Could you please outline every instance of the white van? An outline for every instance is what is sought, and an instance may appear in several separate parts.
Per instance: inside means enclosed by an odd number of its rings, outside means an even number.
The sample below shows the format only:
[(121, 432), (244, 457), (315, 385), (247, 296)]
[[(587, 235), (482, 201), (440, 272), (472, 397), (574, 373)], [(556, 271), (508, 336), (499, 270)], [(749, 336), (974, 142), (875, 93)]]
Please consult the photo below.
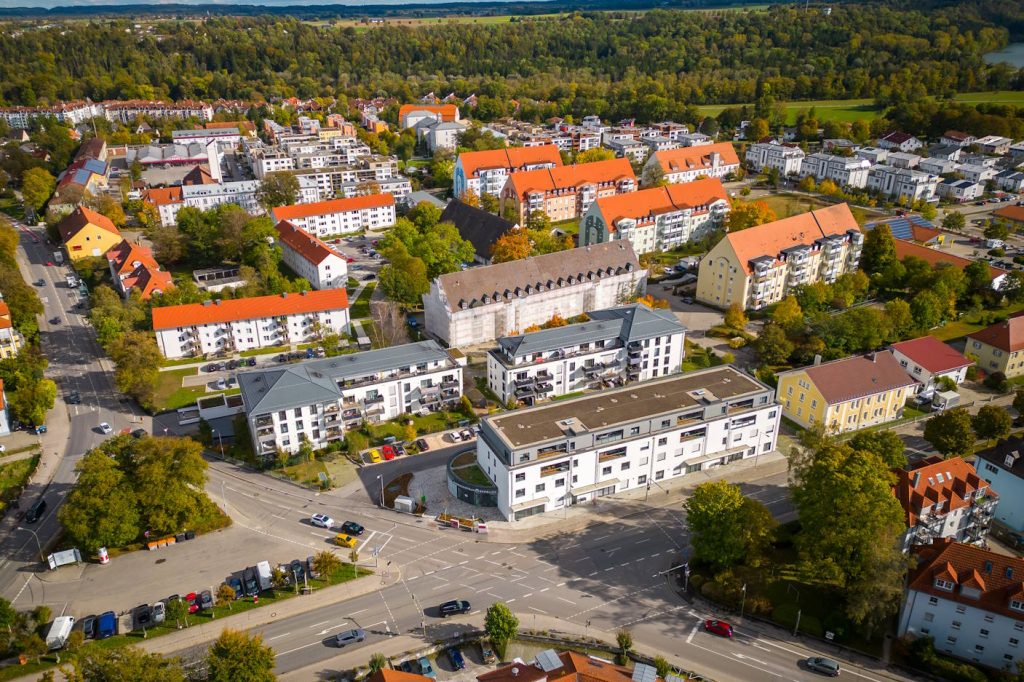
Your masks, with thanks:
[(49, 651), (53, 651), (58, 650), (64, 647), (71, 632), (75, 621), (74, 617), (70, 616), (62, 616), (54, 619), (48, 632), (46, 638), (46, 643)]
[(272, 589), (272, 573), (270, 565), (268, 561), (262, 561), (257, 563), (256, 567), (260, 585), (261, 591)]

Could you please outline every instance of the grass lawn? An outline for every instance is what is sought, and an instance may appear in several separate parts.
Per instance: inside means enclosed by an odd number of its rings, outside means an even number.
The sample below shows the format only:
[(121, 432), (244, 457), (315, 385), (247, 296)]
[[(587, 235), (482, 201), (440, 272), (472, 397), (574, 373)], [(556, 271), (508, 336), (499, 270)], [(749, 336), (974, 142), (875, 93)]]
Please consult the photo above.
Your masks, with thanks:
[(582, 391), (577, 391), (561, 395), (555, 396), (551, 399), (553, 402), (556, 401), (566, 400), (582, 396), (586, 392)]
[(319, 473), (327, 474), (328, 472), (324, 463), (315, 459), (313, 461), (303, 462), (287, 466), (279, 470), (279, 471), (290, 479), (301, 484), (305, 484), (320, 485)]
[[(948, 323), (936, 329), (931, 330), (930, 334), (943, 341), (948, 341), (960, 338), (989, 326), (990, 323), (982, 323), (981, 318), (984, 312), (977, 315), (963, 315), (960, 320)], [(1024, 309), (1024, 303), (1015, 303), (996, 311), (1000, 315), (1008, 316)]]
[(1019, 106), (1024, 105), (1024, 91), (993, 91), (989, 92), (961, 93), (954, 96), (955, 101), (973, 104), (985, 103), (998, 104), (1011, 104)]
[(29, 458), (0, 465), (0, 511), (4, 510), (11, 501), (18, 495), (32, 473), (38, 465), (39, 454)]
[(24, 220), (23, 204), (15, 198), (17, 197), (12, 196), (8, 197), (0, 197), (0, 211), (18, 220)]
[(572, 219), (566, 221), (556, 222), (551, 224), (551, 229), (558, 229), (570, 235), (579, 235), (579, 219)]
[(239, 354), (240, 357), (249, 357), (261, 355), (267, 355), (282, 352), (288, 350), (288, 346), (275, 346), (271, 347), (259, 348), (242, 351)]
[(476, 463), (476, 458), (475, 451), (461, 454), (451, 465), (456, 474), (465, 482), (473, 485), (486, 486), (492, 486), (493, 484), (487, 476)]
[[(417, 436), (439, 432), (455, 426), (461, 421), (468, 419), (464, 413), (458, 412), (445, 412), (434, 412), (423, 416), (415, 414), (411, 417), (417, 432)], [(399, 440), (405, 440), (404, 420), (400, 419), (371, 426), (372, 434), (369, 445), (374, 446), (383, 443), (384, 438), (391, 436)]]
[(226, 395), (238, 394), (240, 390), (236, 388), (214, 393), (208, 393), (205, 386), (187, 387), (182, 386), (183, 377), (196, 375), (196, 368), (185, 368), (160, 372), (154, 400), (155, 409), (157, 412), (181, 408), (195, 403), (198, 398), (218, 393)]
[(364, 288), (355, 302), (351, 304), (350, 313), (350, 319), (359, 319), (368, 318), (370, 314), (370, 301), (376, 286), (376, 282), (369, 282)]

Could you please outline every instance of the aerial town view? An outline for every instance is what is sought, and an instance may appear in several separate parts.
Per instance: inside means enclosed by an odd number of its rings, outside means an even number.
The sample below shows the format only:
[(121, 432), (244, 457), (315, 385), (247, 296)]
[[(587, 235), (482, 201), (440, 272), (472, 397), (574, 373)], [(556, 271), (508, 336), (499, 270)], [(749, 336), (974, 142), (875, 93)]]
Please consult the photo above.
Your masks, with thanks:
[(1024, 3), (1012, 0), (452, 0), (186, 0), (123, 5), (105, 0), (0, 0), (0, 682), (650, 682), (809, 681), (836, 676), (864, 681), (1024, 682)]

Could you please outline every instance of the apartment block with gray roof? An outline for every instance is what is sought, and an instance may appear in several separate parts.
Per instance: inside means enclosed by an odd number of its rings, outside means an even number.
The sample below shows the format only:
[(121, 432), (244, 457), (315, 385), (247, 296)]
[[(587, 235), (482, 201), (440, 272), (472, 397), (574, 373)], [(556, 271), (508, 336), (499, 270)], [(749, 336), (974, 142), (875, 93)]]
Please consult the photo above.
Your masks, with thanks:
[(279, 450), (295, 454), (305, 439), (316, 450), (344, 438), (346, 432), (359, 427), (364, 421), (374, 423), (396, 418), (403, 414), (423, 414), (453, 407), (461, 400), (463, 360), (456, 360), (433, 340), (303, 362), (281, 367), (241, 373), (238, 378), (254, 449), (259, 457), (272, 457)]
[(670, 310), (648, 308), (640, 303), (589, 312), (590, 321), (519, 335), (498, 338), (497, 348), (490, 350), (487, 357), (487, 384), (503, 402), (515, 401), (530, 405), (542, 400), (579, 391), (616, 387), (631, 382), (663, 377), (680, 371), (684, 353), (685, 328)]
[(782, 409), (775, 401), (775, 391), (734, 367), (722, 366), (633, 385), (482, 418), (477, 443), (477, 463), (498, 488), (498, 510), (512, 521), (632, 489), (648, 487), (655, 494), (665, 481), (767, 453), (775, 448)]

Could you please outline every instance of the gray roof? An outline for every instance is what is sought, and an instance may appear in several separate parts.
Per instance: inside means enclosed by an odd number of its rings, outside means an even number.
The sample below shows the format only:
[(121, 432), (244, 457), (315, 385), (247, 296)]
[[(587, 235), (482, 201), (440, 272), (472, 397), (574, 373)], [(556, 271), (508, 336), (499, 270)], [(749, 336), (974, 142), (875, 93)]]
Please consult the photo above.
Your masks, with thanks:
[(449, 222), (454, 224), (462, 238), (472, 243), (477, 256), (482, 260), (489, 261), (491, 257), (490, 248), (503, 235), (516, 227), (516, 223), (477, 207), (471, 206), (457, 199), (454, 199), (447, 204), (440, 218), (440, 222)]
[(439, 208), (445, 209), (445, 202), (429, 192), (421, 190), (417, 190), (412, 192), (401, 199), (407, 206), (415, 206), (425, 201)]
[(239, 385), (247, 411), (269, 412), (339, 399), (341, 392), (338, 382), (428, 362), (451, 359), (448, 353), (433, 340), (414, 343), (328, 358), (310, 360), (275, 368), (240, 373), (238, 377)]
[(576, 285), (581, 281), (589, 281), (612, 275), (619, 275), (631, 272), (641, 276), (647, 275), (628, 240), (614, 240), (609, 242), (487, 266), (472, 268), (442, 275), (436, 280), (446, 295), (449, 309), (489, 304), (498, 299), (508, 300), (546, 290)]
[(686, 327), (682, 325), (671, 311), (660, 309), (652, 309), (640, 303), (589, 312), (590, 321), (524, 334), (499, 338), (497, 342), (508, 354), (514, 357), (549, 351), (590, 342), (619, 338), (625, 344), (632, 341), (652, 338), (686, 331)]

